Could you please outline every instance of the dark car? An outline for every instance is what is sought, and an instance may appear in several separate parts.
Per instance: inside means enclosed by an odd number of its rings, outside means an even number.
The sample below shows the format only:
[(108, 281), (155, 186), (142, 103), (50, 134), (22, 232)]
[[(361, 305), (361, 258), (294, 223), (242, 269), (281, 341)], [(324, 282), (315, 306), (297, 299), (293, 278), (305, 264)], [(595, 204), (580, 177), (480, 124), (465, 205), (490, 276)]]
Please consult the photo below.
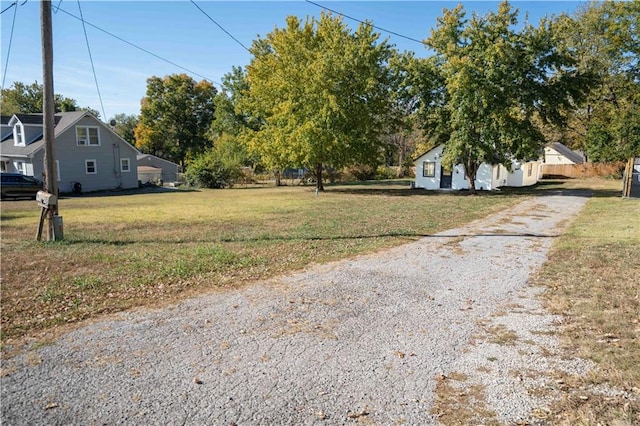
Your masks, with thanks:
[(0, 173), (1, 179), (0, 185), (1, 197), (3, 199), (12, 197), (15, 198), (24, 197), (35, 198), (37, 192), (43, 189), (43, 182), (33, 177), (23, 175), (19, 173), (9, 173), (4, 172)]

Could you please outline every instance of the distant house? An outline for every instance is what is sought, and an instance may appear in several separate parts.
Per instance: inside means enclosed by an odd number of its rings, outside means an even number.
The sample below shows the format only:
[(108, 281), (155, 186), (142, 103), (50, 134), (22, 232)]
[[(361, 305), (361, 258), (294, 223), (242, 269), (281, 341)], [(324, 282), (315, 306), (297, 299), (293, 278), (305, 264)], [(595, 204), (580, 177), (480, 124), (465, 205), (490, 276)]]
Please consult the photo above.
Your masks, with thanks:
[[(443, 189), (461, 190), (470, 188), (466, 178), (464, 166), (459, 164), (450, 169), (443, 166), (441, 161), (443, 153), (444, 145), (439, 145), (418, 157), (415, 161), (416, 170), (415, 187), (432, 190)], [(538, 176), (540, 161), (528, 161), (523, 163), (513, 160), (512, 169), (510, 173), (505, 166), (482, 163), (479, 168), (476, 175), (475, 186), (476, 190), (493, 190), (503, 186), (516, 187), (529, 186), (538, 182)]]
[[(76, 111), (55, 114), (54, 143), (54, 152), (60, 193), (80, 190), (84, 192), (119, 188), (124, 189), (138, 187), (138, 178), (135, 163), (138, 151), (88, 111)], [(1, 121), (0, 166), (2, 171), (15, 172), (42, 179), (43, 175), (44, 160), (43, 114), (15, 114), (11, 117), (3, 116)]]
[(156, 183), (161, 180), (164, 182), (177, 182), (180, 169), (180, 165), (153, 155), (139, 153), (136, 158), (139, 178), (142, 183), (152, 182)]
[(544, 163), (551, 165), (562, 165), (583, 164), (585, 160), (582, 154), (572, 150), (561, 143), (557, 142), (545, 146), (544, 150)]

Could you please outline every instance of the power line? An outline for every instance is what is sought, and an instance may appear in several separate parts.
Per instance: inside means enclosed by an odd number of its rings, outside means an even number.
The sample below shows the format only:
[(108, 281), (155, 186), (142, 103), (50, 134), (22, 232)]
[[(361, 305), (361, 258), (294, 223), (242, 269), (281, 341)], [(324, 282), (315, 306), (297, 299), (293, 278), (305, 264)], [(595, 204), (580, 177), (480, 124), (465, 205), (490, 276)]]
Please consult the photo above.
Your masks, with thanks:
[[(79, 10), (83, 28), (86, 43), (93, 74), (97, 92), (100, 104), (104, 118), (104, 121), (108, 119), (105, 112), (102, 98), (100, 90), (93, 60), (90, 46), (82, 11), (80, 3), (80, 0), (77, 0)], [(59, 11), (59, 4), (58, 9)]]
[(243, 48), (250, 53), (251, 53), (249, 49), (229, 32), (224, 28), (209, 15), (193, 0), (191, 0), (191, 3), (197, 8), (212, 22), (216, 25), (224, 32)]
[(423, 41), (392, 31), (377, 26), (368, 21), (363, 21), (327, 7), (323, 6), (319, 4), (309, 0), (305, 0), (306, 2), (314, 5), (325, 10), (326, 10), (362, 24), (367, 24), (376, 29), (399, 37), (424, 45), (426, 44)]
[(17, 1), (13, 3), (1, 11), (0, 14), (3, 14), (4, 13), (11, 8), (15, 6), (16, 6), (16, 10), (17, 8)]
[(61, 8), (58, 9), (58, 10), (76, 19), (81, 21), (94, 28), (116, 39), (150, 55), (165, 62), (185, 71), (194, 75), (202, 78), (208, 81), (221, 87), (221, 83), (204, 76), (196, 72), (190, 70), (174, 62), (137, 45), (118, 36), (91, 23)]
[[(5, 64), (1, 88), (5, 89), (5, 82), (8, 68), (8, 64), (10, 55), (11, 48), (13, 35), (15, 26), (15, 22), (17, 13), (18, 6), (17, 8), (17, 2), (15, 2), (12, 6), (8, 6), (10, 7), (15, 6), (12, 24), (9, 42), (7, 51), (7, 55), (6, 59)], [(4, 14), (4, 11), (8, 10), (8, 8), (6, 8), (3, 12)]]

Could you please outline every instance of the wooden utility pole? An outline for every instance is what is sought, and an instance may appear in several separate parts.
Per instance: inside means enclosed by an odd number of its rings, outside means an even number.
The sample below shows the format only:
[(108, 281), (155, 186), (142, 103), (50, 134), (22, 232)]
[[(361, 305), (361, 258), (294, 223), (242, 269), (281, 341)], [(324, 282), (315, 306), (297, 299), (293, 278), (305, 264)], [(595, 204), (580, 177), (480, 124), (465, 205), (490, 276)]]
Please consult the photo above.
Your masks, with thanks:
[(57, 200), (58, 188), (56, 172), (54, 151), (55, 103), (53, 81), (53, 49), (51, 0), (40, 0), (41, 22), (42, 54), (43, 72), (43, 116), (44, 164), (46, 192), (53, 195), (54, 202), (44, 207), (40, 225), (38, 234), (41, 234), (43, 218), (46, 240), (48, 241), (63, 240), (62, 219), (58, 214), (58, 207)]

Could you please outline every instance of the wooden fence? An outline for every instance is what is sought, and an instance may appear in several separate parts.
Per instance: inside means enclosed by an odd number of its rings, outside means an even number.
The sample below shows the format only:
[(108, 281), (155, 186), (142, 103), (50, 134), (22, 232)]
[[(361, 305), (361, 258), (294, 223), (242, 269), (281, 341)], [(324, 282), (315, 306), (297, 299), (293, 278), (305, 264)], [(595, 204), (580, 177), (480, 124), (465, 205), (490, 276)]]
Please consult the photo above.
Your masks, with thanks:
[(546, 178), (560, 177), (573, 178), (599, 177), (610, 176), (621, 176), (626, 164), (622, 162), (614, 162), (610, 163), (589, 163), (570, 165), (560, 165), (542, 164), (541, 177)]

